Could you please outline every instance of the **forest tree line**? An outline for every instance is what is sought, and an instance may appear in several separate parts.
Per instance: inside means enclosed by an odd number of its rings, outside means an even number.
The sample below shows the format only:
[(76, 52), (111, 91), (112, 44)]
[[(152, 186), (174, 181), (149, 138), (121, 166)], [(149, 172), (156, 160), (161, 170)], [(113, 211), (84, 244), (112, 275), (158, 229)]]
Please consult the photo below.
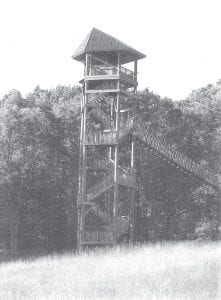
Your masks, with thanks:
[[(11, 221), (16, 223), (16, 247), (22, 252), (45, 250), (50, 251), (70, 249), (76, 246), (77, 220), (77, 204), (80, 124), (80, 100), (82, 96), (81, 88), (77, 86), (58, 86), (54, 89), (46, 90), (37, 87), (24, 98), (19, 91), (13, 90), (3, 97), (0, 102), (0, 208), (8, 206), (13, 213)], [(198, 239), (216, 240), (219, 224), (218, 220), (219, 196), (215, 190), (193, 176), (188, 176), (150, 152), (146, 146), (137, 140), (136, 160), (137, 180), (137, 188), (135, 215), (135, 237), (137, 242), (148, 241)], [(168, 98), (163, 98), (151, 92), (147, 89), (139, 93), (138, 112), (150, 126), (154, 130), (168, 142), (178, 148), (185, 154), (206, 168), (210, 168), (219, 178), (221, 174), (221, 82), (191, 92), (187, 99), (180, 101), (173, 101)], [(0, 223), (0, 248), (8, 248), (7, 240), (8, 232)]]

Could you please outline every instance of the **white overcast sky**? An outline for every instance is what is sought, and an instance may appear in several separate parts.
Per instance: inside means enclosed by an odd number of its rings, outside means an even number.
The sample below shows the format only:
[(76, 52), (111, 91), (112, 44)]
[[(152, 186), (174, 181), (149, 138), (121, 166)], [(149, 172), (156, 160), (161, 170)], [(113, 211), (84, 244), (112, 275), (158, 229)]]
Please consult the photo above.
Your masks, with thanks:
[(82, 77), (83, 71), (81, 64), (71, 59), (73, 53), (90, 30), (94, 27), (112, 35), (147, 55), (146, 59), (141, 60), (138, 65), (140, 89), (148, 87), (162, 96), (167, 96), (176, 100), (185, 98), (192, 90), (217, 81), (221, 76), (221, 0), (216, 0), (111, 0), (107, 1), (102, 0), (0, 0), (0, 96), (14, 89), (20, 90), (24, 96), (38, 85), (44, 88), (51, 88), (59, 84), (77, 84)]

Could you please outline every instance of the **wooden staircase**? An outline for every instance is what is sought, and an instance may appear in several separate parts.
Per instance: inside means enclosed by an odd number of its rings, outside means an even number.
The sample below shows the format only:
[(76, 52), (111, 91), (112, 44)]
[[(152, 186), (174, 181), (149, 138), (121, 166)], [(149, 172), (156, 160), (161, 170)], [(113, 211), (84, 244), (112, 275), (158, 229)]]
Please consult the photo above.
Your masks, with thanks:
[(111, 188), (113, 186), (114, 182), (113, 175), (108, 175), (106, 178), (101, 181), (97, 183), (88, 189), (87, 200), (88, 202), (96, 198), (104, 192)]
[[(88, 190), (87, 199), (88, 202), (91, 201), (112, 187), (114, 183), (113, 170), (114, 172), (114, 162), (110, 159), (107, 170), (109, 171), (109, 173), (104, 179), (90, 187)], [(136, 179), (135, 175), (130, 172), (128, 172), (119, 166), (118, 167), (119, 173), (118, 177), (117, 182), (121, 185), (133, 188), (135, 188), (136, 184)]]
[(103, 124), (105, 128), (109, 128), (111, 123), (111, 121), (110, 116), (109, 116), (103, 111), (96, 106), (93, 106), (89, 112), (89, 114), (88, 115), (93, 117), (94, 119), (98, 120)]
[(216, 176), (213, 173), (213, 172), (207, 169), (193, 161), (189, 158), (183, 154), (176, 148), (168, 144), (165, 140), (150, 129), (147, 123), (142, 120), (138, 115), (136, 118), (136, 126), (134, 127), (133, 134), (145, 143), (149, 147), (159, 154), (162, 158), (166, 158), (168, 162), (173, 164), (182, 170), (194, 175), (208, 184), (213, 187), (219, 188)]

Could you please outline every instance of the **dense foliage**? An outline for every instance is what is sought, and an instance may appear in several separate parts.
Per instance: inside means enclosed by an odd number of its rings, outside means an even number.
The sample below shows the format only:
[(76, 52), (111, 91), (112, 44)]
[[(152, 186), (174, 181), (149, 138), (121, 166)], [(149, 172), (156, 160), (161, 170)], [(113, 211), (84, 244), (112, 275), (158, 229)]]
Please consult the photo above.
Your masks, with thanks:
[[(13, 90), (0, 101), (0, 205), (9, 204), (14, 210), (18, 219), (18, 248), (25, 252), (31, 249), (61, 250), (76, 245), (77, 210), (78, 165), (80, 118), (79, 108), (81, 93), (81, 89), (76, 87), (59, 86), (51, 90), (43, 90), (38, 87), (24, 99), (18, 91)], [(136, 212), (136, 241), (149, 240), (154, 241), (164, 239), (191, 239), (200, 238), (215, 239), (218, 226), (217, 218), (218, 198), (216, 191), (190, 176), (185, 176), (178, 170), (148, 151), (148, 147), (137, 141), (137, 175), (139, 188), (137, 193)], [(175, 102), (167, 98), (163, 98), (146, 90), (140, 93), (139, 112), (145, 121), (171, 144), (178, 145), (183, 152), (206, 167), (211, 167), (219, 176), (221, 172), (220, 156), (221, 152), (221, 84), (217, 83), (195, 91), (185, 101)]]
[[(140, 154), (137, 167), (139, 184), (139, 190), (137, 216), (137, 236), (142, 236), (144, 240), (175, 239), (193, 239), (200, 238), (213, 240), (217, 238), (220, 201), (217, 191), (201, 182), (192, 176), (187, 175), (160, 159), (154, 154), (146, 154), (143, 150), (144, 145), (141, 144), (138, 150), (138, 155)], [(141, 96), (140, 105), (140, 112), (153, 129), (154, 129), (171, 144), (178, 148), (185, 154), (206, 168), (212, 169), (218, 176), (220, 183), (221, 173), (221, 154), (220, 150), (221, 142), (220, 136), (221, 122), (221, 85), (219, 83), (194, 91), (185, 101), (174, 102), (169, 99), (163, 99), (146, 90)]]

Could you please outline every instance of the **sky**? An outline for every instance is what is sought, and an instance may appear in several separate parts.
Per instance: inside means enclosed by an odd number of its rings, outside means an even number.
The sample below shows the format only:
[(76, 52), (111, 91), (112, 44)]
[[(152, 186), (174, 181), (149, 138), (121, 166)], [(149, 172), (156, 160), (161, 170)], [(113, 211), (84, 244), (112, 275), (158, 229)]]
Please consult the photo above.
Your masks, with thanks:
[(166, 96), (176, 100), (185, 99), (193, 89), (197, 89), (210, 83), (214, 83), (221, 79), (221, 20), (220, 16), (221, 6), (221, 0), (113, 0), (109, 1), (95, 0), (0, 0), (0, 98), (12, 89), (18, 89), (24, 96), (31, 91), (39, 84), (41, 88), (50, 89), (59, 84), (76, 85), (83, 75), (83, 65), (70, 57), (91, 29), (95, 27), (117, 38), (141, 52), (146, 54), (146, 58), (139, 61), (138, 66), (138, 73), (139, 89), (148, 88), (162, 96)]

